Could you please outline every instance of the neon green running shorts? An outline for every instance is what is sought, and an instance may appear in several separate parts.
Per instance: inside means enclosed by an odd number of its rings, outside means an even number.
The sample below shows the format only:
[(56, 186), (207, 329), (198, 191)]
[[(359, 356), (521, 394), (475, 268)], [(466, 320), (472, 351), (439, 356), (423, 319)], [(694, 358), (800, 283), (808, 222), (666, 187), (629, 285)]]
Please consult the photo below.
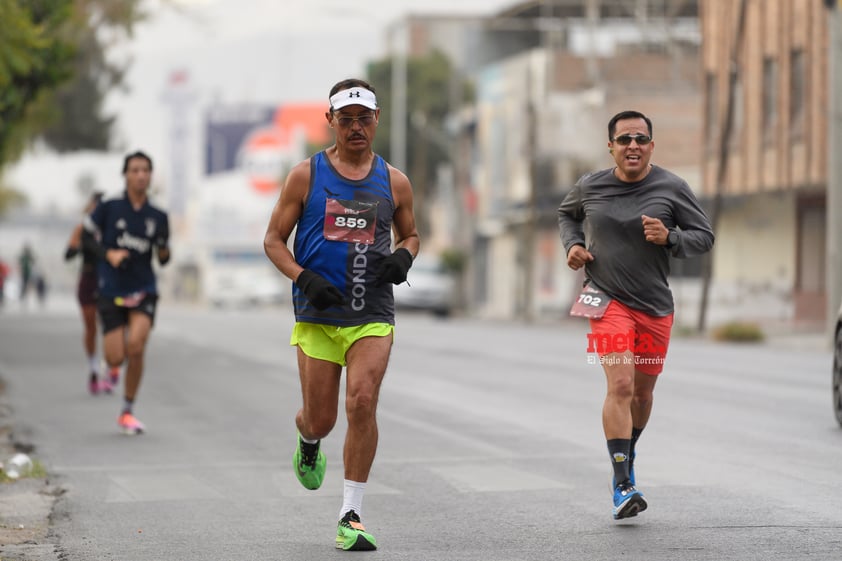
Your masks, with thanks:
[(299, 347), (309, 357), (332, 362), (342, 366), (346, 365), (345, 355), (350, 347), (359, 339), (370, 336), (383, 337), (394, 335), (394, 326), (387, 323), (370, 323), (357, 326), (343, 327), (305, 322), (296, 322), (293, 328), (290, 340), (290, 345)]

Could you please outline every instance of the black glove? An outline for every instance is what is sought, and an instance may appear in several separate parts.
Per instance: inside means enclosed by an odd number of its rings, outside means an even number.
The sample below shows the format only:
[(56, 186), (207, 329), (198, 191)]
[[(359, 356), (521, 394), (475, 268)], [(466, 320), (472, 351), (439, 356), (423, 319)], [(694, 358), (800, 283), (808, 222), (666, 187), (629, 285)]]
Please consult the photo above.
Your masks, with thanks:
[(324, 310), (334, 305), (344, 304), (345, 298), (339, 289), (322, 276), (308, 269), (304, 269), (299, 275), (296, 282), (299, 288), (303, 291), (310, 302), (319, 310)]
[(100, 260), (106, 260), (107, 250), (93, 233), (87, 229), (83, 229), (81, 236), (82, 248), (95, 254)]
[(404, 248), (400, 248), (389, 256), (382, 260), (375, 274), (375, 286), (380, 286), (385, 283), (389, 282), (395, 284), (400, 284), (407, 280), (407, 273), (413, 262), (413, 257), (410, 251)]
[(156, 228), (155, 239), (154, 243), (160, 248), (168, 248), (169, 230), (168, 221), (164, 220), (158, 224)]
[(75, 247), (71, 247), (69, 245), (66, 249), (65, 256), (65, 260), (69, 260), (79, 254), (79, 248)]

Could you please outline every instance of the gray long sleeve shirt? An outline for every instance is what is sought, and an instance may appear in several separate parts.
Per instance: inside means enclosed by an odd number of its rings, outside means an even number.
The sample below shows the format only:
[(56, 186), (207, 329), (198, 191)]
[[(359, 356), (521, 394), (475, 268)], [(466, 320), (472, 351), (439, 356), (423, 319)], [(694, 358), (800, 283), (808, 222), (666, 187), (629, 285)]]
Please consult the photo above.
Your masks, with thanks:
[[(585, 277), (610, 296), (631, 308), (659, 317), (667, 316), (674, 311), (673, 297), (668, 282), (670, 253), (678, 258), (699, 256), (710, 250), (714, 242), (714, 234), (708, 219), (685, 180), (654, 164), (646, 177), (637, 183), (627, 183), (616, 178), (611, 168), (582, 176), (558, 208), (560, 234), (566, 253), (576, 244), (585, 246), (595, 259), (585, 265)], [(677, 228), (680, 242), (670, 249), (645, 240), (641, 215), (660, 219), (667, 228)]]

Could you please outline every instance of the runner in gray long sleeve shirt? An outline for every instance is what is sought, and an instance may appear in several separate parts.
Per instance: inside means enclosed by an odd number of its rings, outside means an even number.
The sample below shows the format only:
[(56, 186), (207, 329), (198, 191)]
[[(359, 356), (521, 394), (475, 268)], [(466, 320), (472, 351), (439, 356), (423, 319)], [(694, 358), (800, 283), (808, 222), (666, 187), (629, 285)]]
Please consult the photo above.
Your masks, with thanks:
[[(585, 265), (585, 276), (610, 296), (632, 308), (657, 316), (665, 316), (673, 312), (673, 298), (668, 284), (669, 264), (668, 253), (680, 258), (700, 256), (713, 246), (714, 236), (709, 221), (686, 182), (666, 169), (653, 165), (650, 172), (637, 183), (626, 183), (615, 176), (612, 168), (584, 175), (563, 201), (558, 210), (562, 242), (566, 251), (576, 244), (586, 247), (595, 259)], [(676, 228), (679, 242), (670, 249), (645, 240), (641, 219), (643, 215), (660, 219), (667, 228)]]
[(608, 147), (616, 166), (592, 173), (581, 178), (559, 207), (559, 225), (569, 267), (575, 271), (585, 266), (586, 285), (571, 310), (571, 315), (589, 318), (588, 352), (597, 354), (606, 377), (607, 387), (602, 413), (603, 428), (613, 471), (613, 519), (633, 518), (648, 508), (648, 503), (637, 487), (634, 465), (636, 443), (647, 424), (652, 410), (656, 382), (663, 370), (672, 329), (674, 303), (668, 282), (670, 254), (676, 257), (690, 257), (703, 254), (713, 246), (714, 236), (709, 221), (686, 182), (672, 173), (650, 163), (655, 144), (651, 119), (636, 111), (624, 111), (615, 115), (608, 123)]

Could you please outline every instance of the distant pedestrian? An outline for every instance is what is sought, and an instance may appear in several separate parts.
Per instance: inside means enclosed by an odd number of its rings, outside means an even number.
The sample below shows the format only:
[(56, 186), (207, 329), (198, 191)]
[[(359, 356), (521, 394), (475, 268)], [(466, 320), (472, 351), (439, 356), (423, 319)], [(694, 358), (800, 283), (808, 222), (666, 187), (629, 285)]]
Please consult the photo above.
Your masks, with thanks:
[(22, 304), (26, 304), (26, 298), (30, 288), (33, 284), (33, 275), (36, 259), (33, 250), (27, 242), (23, 247), (18, 259), (18, 263), (20, 274), (21, 283), (20, 290), (20, 299)]
[(650, 162), (654, 149), (652, 120), (638, 111), (624, 111), (614, 116), (608, 123), (608, 146), (616, 166), (584, 175), (565, 198), (558, 210), (561, 238), (567, 254), (567, 264), (573, 271), (585, 267), (585, 286), (571, 313), (590, 318), (591, 333), (588, 337), (599, 357), (606, 377), (607, 391), (602, 410), (603, 428), (613, 469), (613, 518), (620, 519), (635, 516), (647, 508), (647, 502), (637, 488), (634, 467), (636, 443), (647, 424), (652, 409), (654, 389), (665, 360), (673, 322), (674, 303), (668, 280), (670, 257), (683, 258), (702, 255), (713, 247), (714, 235), (708, 219), (687, 183), (667, 170)]
[(7, 264), (0, 258), (0, 307), (4, 306), (5, 298), (5, 282), (9, 275), (9, 268)]
[(106, 362), (110, 368), (119, 368), (125, 360), (124, 404), (118, 419), (119, 425), (126, 434), (141, 434), (146, 428), (134, 415), (133, 408), (144, 371), (144, 356), (149, 335), (153, 325), (158, 297), (156, 276), (152, 264), (153, 252), (163, 266), (170, 260), (168, 216), (165, 212), (151, 205), (148, 199), (152, 170), (152, 159), (143, 152), (135, 152), (125, 156), (122, 173), (125, 179), (125, 191), (122, 197), (104, 201), (85, 219), (83, 237), (84, 246), (100, 258), (98, 269), (99, 284), (98, 309), (104, 335), (103, 347)]
[[(342, 370), (346, 367), (345, 412), (348, 424), (344, 444), (344, 472), (343, 497), (336, 537), (336, 547), (345, 550), (376, 550), (377, 542), (361, 523), (362, 500), (379, 439), (376, 415), (379, 393), (392, 347), (394, 327), (394, 301), (392, 285), (404, 282), (420, 245), (415, 223), (412, 188), (407, 177), (371, 149), (380, 115), (373, 87), (361, 80), (348, 79), (334, 85), (329, 94), (330, 105), (324, 116), (335, 133), (335, 144), (295, 166), (288, 175), (268, 225), (264, 243), (267, 256), (281, 272), (294, 281), (293, 300), (296, 321), (290, 343), (297, 346), (303, 405), (294, 418), (299, 434), (293, 458), (294, 473), (306, 489), (320, 488), (326, 471), (326, 458), (319, 445), (335, 426)], [(293, 251), (286, 244), (296, 229)]]
[(46, 304), (49, 286), (44, 271), (40, 269), (36, 269), (34, 276), (34, 283), (35, 291), (39, 304), (42, 308), (46, 306)]

